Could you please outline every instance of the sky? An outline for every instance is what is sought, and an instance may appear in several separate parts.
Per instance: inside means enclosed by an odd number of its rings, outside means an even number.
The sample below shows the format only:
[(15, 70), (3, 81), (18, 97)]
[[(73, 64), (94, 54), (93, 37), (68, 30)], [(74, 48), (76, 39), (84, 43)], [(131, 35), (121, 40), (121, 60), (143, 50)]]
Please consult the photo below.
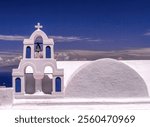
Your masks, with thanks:
[(13, 52), (22, 52), (22, 42), (24, 38), (28, 38), (35, 30), (34, 25), (39, 21), (43, 26), (43, 31), (49, 36), (53, 37), (55, 41), (55, 50), (59, 51), (60, 50), (99, 50), (97, 51), (104, 50), (122, 50), (127, 49), (150, 48), (150, 1), (148, 0), (1, 0), (0, 3), (0, 51)]
[[(21, 57), (23, 46), (22, 42), (24, 38), (29, 38), (32, 33), (35, 29), (34, 27), (39, 21), (43, 27), (43, 31), (50, 37), (54, 38), (55, 44), (55, 52), (63, 51), (67, 52), (80, 51), (79, 54), (83, 51), (99, 51), (112, 52), (118, 54), (118, 51), (122, 53), (122, 51), (138, 50), (143, 52), (143, 50), (147, 51), (150, 47), (150, 0), (1, 0), (0, 3), (0, 72), (8, 72), (12, 71), (12, 68), (17, 67), (22, 56)], [(0, 77), (0, 84), (2, 84), (8, 80), (4, 78), (4, 73)], [(11, 84), (11, 73), (9, 77), (9, 82), (5, 84)], [(6, 74), (6, 78), (9, 76)]]

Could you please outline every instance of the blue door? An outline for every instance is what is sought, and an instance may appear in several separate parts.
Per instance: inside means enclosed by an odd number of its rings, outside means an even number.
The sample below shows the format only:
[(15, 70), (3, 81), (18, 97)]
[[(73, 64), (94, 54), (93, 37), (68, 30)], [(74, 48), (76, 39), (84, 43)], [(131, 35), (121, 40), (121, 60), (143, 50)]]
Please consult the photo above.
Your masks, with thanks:
[(46, 49), (46, 58), (51, 58), (51, 50), (50, 46), (47, 46)]
[(61, 78), (59, 77), (57, 77), (55, 81), (55, 84), (56, 92), (61, 92)]
[(26, 58), (31, 58), (31, 48), (28, 46), (26, 49)]
[(15, 91), (17, 92), (21, 92), (21, 79), (20, 78), (16, 78), (15, 83)]

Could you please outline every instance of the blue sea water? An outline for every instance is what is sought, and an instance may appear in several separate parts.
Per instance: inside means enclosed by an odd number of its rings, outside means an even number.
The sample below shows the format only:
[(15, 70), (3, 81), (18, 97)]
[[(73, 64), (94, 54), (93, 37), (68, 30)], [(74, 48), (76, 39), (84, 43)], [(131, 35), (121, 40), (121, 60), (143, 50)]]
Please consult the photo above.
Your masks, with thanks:
[(11, 72), (0, 72), (0, 86), (12, 87), (12, 77)]

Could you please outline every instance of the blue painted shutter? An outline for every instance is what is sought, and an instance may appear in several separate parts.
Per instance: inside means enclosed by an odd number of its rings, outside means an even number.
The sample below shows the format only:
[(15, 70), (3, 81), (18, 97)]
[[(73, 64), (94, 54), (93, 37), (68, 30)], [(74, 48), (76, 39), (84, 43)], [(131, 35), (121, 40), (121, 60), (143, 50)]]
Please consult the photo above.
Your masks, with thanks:
[(28, 46), (26, 49), (26, 58), (31, 58), (31, 48)]
[(57, 77), (55, 81), (56, 92), (61, 92), (61, 78), (59, 77)]
[(47, 46), (46, 49), (46, 58), (51, 58), (51, 50), (50, 46)]
[(15, 83), (15, 91), (17, 92), (21, 92), (21, 79), (20, 78), (16, 78)]

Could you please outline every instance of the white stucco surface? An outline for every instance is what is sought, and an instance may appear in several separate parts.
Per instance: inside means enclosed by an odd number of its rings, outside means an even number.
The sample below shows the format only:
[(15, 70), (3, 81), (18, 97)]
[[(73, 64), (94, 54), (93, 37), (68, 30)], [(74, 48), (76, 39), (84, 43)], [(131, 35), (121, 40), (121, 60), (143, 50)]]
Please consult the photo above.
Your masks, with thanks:
[[(147, 86), (147, 88), (150, 96), (150, 60), (127, 60), (123, 61), (119, 61), (122, 62), (129, 66), (137, 72), (143, 79)], [(69, 80), (72, 74), (83, 65), (86, 64), (90, 63), (92, 61), (58, 61), (57, 64), (58, 68), (64, 68), (64, 83), (65, 87), (66, 87)]]
[(5, 88), (0, 88), (0, 106), (2, 106), (11, 105), (13, 101), (13, 89), (11, 88), (7, 88), (3, 87)]
[(147, 97), (148, 93), (146, 85), (144, 81), (138, 73), (134, 70), (125, 64), (116, 60), (107, 58), (105, 59), (100, 59), (92, 62), (84, 66), (82, 66), (78, 69), (75, 72), (70, 78), (66, 88), (65, 91), (65, 96), (68, 97), (90, 98), (97, 97), (106, 97), (108, 98), (113, 97), (117, 98), (124, 97)]
[(142, 77), (145, 82), (146, 83), (149, 94), (150, 96), (150, 60), (128, 60), (124, 61), (120, 61), (126, 64), (132, 68)]

